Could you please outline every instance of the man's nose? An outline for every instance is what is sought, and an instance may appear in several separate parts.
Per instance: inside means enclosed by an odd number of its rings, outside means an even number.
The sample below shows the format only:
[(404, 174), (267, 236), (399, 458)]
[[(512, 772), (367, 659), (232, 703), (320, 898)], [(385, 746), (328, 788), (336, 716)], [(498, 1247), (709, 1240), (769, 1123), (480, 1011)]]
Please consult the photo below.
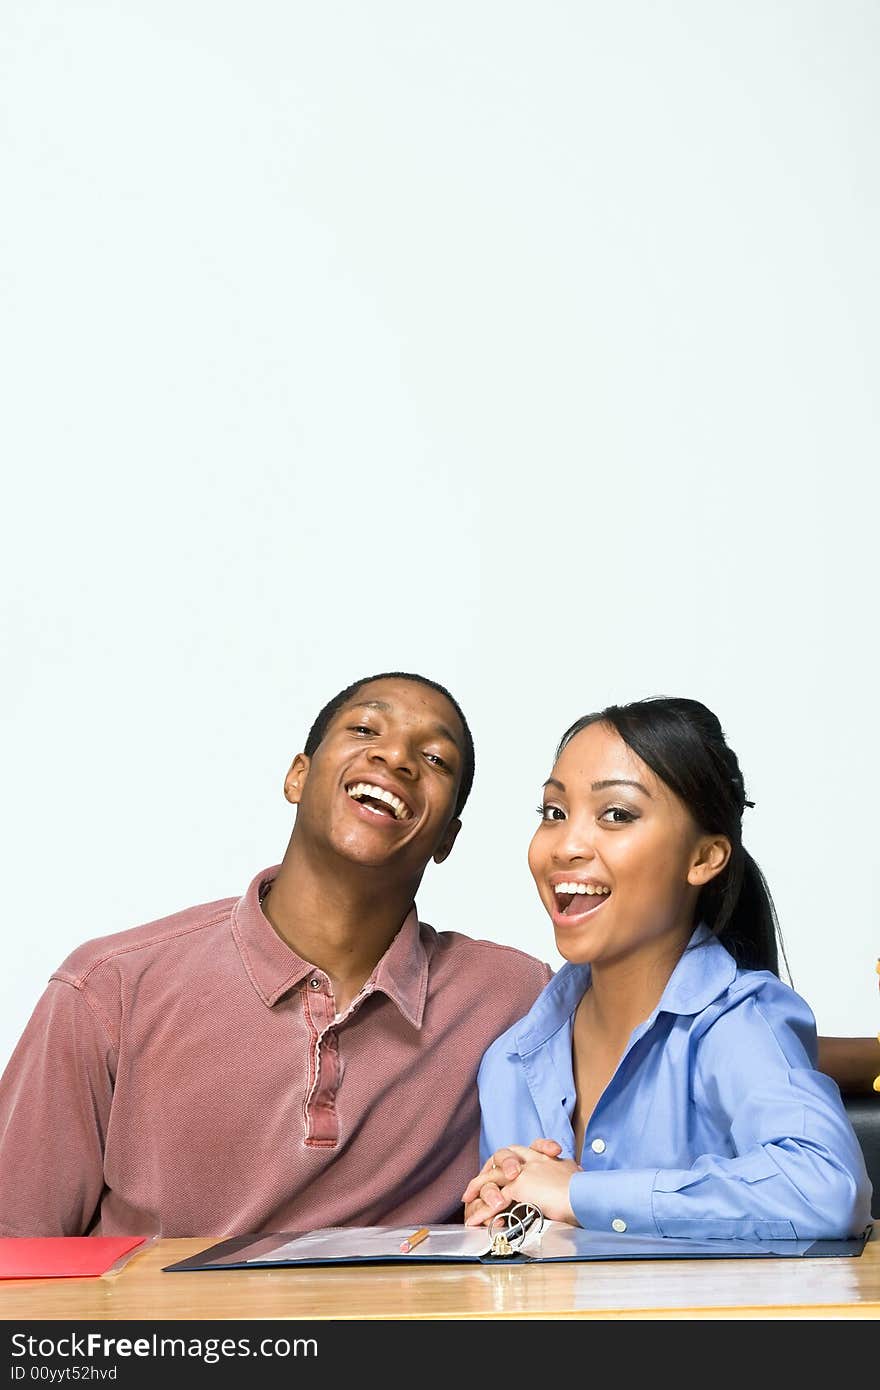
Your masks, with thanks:
[(369, 753), (371, 760), (382, 763), (400, 773), (412, 775), (415, 767), (415, 755), (408, 739), (401, 735), (387, 735), (372, 744)]

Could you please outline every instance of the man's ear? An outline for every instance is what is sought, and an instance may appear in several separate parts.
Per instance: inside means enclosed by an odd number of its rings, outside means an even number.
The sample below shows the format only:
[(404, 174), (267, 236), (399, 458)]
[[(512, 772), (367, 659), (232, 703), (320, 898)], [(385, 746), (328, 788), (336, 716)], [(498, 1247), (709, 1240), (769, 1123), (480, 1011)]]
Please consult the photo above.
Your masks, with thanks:
[(687, 875), (688, 882), (695, 886), (701, 887), (721, 873), (730, 860), (732, 849), (730, 840), (725, 836), (714, 836), (701, 839)]
[(284, 783), (284, 796), (292, 804), (298, 804), (307, 778), (310, 766), (310, 758), (303, 753), (297, 753), (286, 775)]
[(438, 847), (432, 857), (435, 863), (441, 863), (447, 858), (451, 851), (461, 827), (461, 821), (457, 818), (453, 818), (450, 822)]

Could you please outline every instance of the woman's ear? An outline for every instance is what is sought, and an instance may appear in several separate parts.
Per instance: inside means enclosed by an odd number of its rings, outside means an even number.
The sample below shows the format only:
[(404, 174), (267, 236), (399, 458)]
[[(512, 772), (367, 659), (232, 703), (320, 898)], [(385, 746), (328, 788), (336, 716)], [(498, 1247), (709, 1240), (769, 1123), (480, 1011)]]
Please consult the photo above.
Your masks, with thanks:
[(307, 778), (311, 760), (303, 753), (297, 753), (286, 775), (284, 783), (284, 796), (292, 804), (298, 804)]
[(695, 886), (702, 887), (722, 872), (730, 860), (732, 849), (730, 840), (726, 836), (702, 837), (697, 847), (696, 853), (688, 872), (687, 878), (689, 883)]

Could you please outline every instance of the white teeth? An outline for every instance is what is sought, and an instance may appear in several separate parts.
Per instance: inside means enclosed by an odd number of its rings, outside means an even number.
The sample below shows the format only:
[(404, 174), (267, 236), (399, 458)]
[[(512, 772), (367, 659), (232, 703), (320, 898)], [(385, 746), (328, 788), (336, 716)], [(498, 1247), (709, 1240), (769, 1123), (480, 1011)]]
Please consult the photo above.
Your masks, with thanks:
[(587, 884), (580, 882), (569, 882), (554, 884), (554, 890), (557, 894), (580, 895), (609, 895), (611, 890), (606, 886)]
[(376, 800), (381, 800), (392, 808), (397, 819), (402, 820), (408, 819), (411, 814), (408, 807), (398, 798), (388, 791), (367, 783), (360, 782), (347, 788), (347, 793), (354, 799), (368, 796)]

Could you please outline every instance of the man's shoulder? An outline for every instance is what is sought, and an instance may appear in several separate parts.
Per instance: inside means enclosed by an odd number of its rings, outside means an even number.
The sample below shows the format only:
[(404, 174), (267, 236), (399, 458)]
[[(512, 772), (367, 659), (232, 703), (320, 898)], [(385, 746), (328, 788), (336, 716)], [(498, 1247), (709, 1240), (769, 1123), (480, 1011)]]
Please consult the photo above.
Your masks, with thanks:
[(420, 921), (423, 942), (437, 958), (445, 960), (452, 959), (457, 966), (470, 967), (500, 975), (506, 979), (519, 979), (529, 986), (535, 985), (542, 989), (554, 973), (547, 963), (519, 948), (503, 943), (450, 931), (438, 931), (428, 924)]
[(134, 927), (86, 941), (72, 951), (53, 974), (54, 978), (81, 986), (103, 966), (114, 963), (130, 964), (136, 969), (160, 953), (192, 939), (194, 935), (228, 920), (239, 898), (233, 897), (196, 905)]

